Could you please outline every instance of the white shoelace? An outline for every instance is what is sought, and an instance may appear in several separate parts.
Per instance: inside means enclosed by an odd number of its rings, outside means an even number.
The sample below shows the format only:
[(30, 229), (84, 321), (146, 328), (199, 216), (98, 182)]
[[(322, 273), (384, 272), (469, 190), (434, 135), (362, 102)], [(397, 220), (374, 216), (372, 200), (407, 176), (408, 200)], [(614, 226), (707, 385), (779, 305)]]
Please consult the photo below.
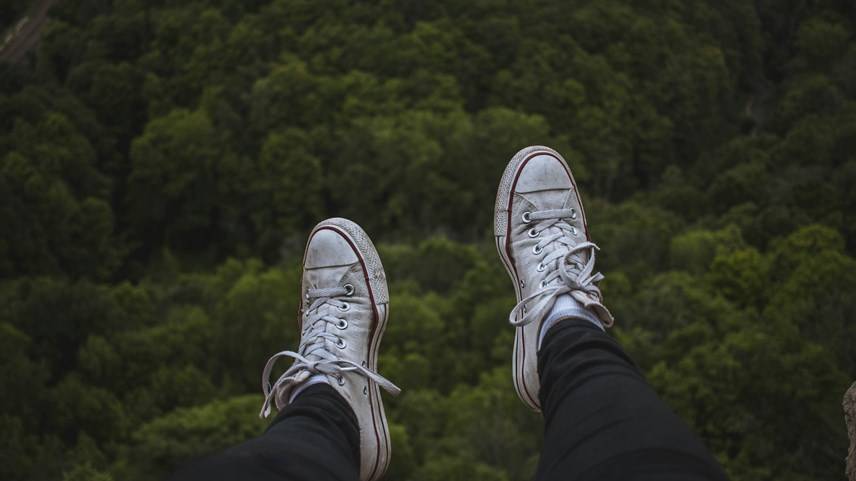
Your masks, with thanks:
[[(595, 253), (599, 248), (591, 241), (575, 242), (572, 237), (578, 230), (565, 220), (576, 218), (575, 209), (553, 209), (533, 212), (528, 215), (532, 235), (540, 236), (549, 230), (550, 234), (543, 236), (533, 248), (533, 254), (538, 255), (549, 246), (554, 246), (552, 251), (547, 254), (537, 267), (538, 271), (546, 273), (538, 290), (520, 301), (510, 313), (509, 322), (515, 326), (524, 326), (536, 320), (541, 320), (553, 305), (558, 296), (569, 294), (586, 307), (591, 307), (602, 321), (605, 327), (611, 326), (613, 322), (612, 316), (602, 303), (602, 294), (595, 284), (605, 277), (600, 273), (594, 273)], [(530, 309), (525, 305), (537, 300), (535, 307)], [(583, 257), (584, 252), (588, 252), (587, 260)]]
[[(382, 376), (355, 362), (339, 358), (335, 352), (331, 352), (327, 347), (334, 346), (345, 347), (344, 340), (333, 332), (328, 331), (328, 325), (344, 330), (347, 326), (347, 321), (329, 314), (330, 309), (320, 310), (323, 306), (328, 305), (340, 310), (347, 310), (348, 303), (337, 298), (348, 295), (351, 291), (343, 287), (319, 289), (308, 289), (306, 297), (312, 302), (306, 312), (301, 335), (303, 341), (299, 352), (283, 351), (275, 354), (267, 361), (262, 374), (262, 387), (265, 398), (259, 417), (268, 417), (271, 411), (271, 406), (274, 402), (279, 410), (288, 403), (284, 395), (287, 387), (301, 384), (314, 374), (321, 374), (334, 377), (340, 385), (343, 381), (343, 374), (347, 372), (355, 372), (374, 381), (381, 387), (394, 395), (399, 394), (401, 389)], [(294, 364), (280, 376), (274, 384), (269, 383), (271, 372), (277, 360), (283, 357), (295, 358)]]

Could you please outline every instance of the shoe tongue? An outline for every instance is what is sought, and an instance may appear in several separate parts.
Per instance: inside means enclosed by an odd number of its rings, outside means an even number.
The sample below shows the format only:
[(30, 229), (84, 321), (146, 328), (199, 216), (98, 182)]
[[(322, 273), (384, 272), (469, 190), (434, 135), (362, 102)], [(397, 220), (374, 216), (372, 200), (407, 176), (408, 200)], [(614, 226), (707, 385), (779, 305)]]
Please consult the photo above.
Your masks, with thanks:
[[(522, 195), (534, 206), (535, 210), (567, 209), (573, 207), (571, 200), (571, 192), (567, 189), (560, 190), (551, 190), (527, 193)], [(588, 250), (576, 252), (569, 257), (582, 265), (589, 261), (590, 253)], [(544, 230), (542, 235), (547, 236), (558, 234), (565, 236), (571, 235), (555, 225)], [(569, 247), (559, 242), (554, 242), (545, 247), (545, 252), (549, 254), (559, 249), (567, 250)], [(567, 262), (567, 258), (562, 260)]]
[[(587, 248), (586, 250), (577, 251), (570, 255), (567, 255), (559, 260), (560, 262), (564, 262), (569, 265), (573, 265), (571, 261), (576, 261), (579, 266), (584, 266), (588, 261), (590, 256), (590, 252)], [(569, 251), (570, 247), (558, 241), (551, 243), (544, 248), (545, 255), (549, 255), (557, 250)], [(544, 236), (551, 236), (555, 234), (561, 234), (567, 237), (571, 234), (560, 229), (559, 227), (554, 226), (546, 229), (542, 234)], [(581, 267), (574, 267), (569, 271), (580, 271)]]
[[(568, 256), (566, 256), (565, 261), (568, 266), (568, 272), (572, 272), (578, 275), (582, 270), (582, 268), (588, 261), (590, 254), (588, 251), (580, 251)], [(568, 261), (573, 260), (578, 264), (575, 265), (571, 262)]]

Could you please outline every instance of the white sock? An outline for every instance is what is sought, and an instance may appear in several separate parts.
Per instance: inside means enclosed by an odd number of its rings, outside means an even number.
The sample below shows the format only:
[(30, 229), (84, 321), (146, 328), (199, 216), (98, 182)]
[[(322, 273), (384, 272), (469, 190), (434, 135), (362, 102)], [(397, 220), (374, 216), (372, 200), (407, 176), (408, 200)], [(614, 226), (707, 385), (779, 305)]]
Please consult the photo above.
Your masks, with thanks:
[(289, 404), (293, 402), (296, 397), (309, 387), (313, 385), (322, 383), (329, 384), (328, 380), (327, 375), (323, 374), (316, 374), (311, 376), (302, 384), (292, 391), (289, 398)]
[(602, 330), (606, 331), (601, 321), (593, 312), (586, 308), (569, 294), (565, 294), (558, 297), (542, 324), (538, 344), (539, 351), (545, 335), (553, 325), (562, 320), (567, 319), (584, 319), (589, 321)]

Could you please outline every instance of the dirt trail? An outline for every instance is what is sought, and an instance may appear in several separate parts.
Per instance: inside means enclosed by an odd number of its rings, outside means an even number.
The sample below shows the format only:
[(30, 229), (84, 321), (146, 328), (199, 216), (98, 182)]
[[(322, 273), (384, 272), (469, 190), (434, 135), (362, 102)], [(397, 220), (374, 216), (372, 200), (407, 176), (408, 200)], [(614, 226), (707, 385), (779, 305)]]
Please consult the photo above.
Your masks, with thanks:
[(6, 37), (2, 39), (2, 45), (0, 45), (0, 62), (8, 62), (13, 63), (21, 61), (30, 50), (37, 45), (40, 38), (41, 30), (47, 19), (47, 13), (51, 6), (52, 6), (60, 0), (38, 0), (30, 10), (29, 15), (20, 20), (10, 31)]

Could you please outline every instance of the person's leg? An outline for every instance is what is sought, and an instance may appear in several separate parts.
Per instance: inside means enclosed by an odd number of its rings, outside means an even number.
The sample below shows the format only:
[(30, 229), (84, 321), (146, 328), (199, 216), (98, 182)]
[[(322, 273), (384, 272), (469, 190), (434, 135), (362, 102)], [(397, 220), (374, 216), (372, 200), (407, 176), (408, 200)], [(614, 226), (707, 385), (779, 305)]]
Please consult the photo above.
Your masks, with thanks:
[(707, 449), (678, 417), (662, 402), (615, 340), (590, 321), (581, 319), (568, 319), (555, 324), (546, 334), (538, 356), (539, 371), (541, 380), (540, 399), (545, 421), (544, 445), (537, 476), (538, 480), (595, 480), (599, 481), (686, 480), (724, 480), (725, 476)]
[(360, 458), (359, 449), (359, 434), (357, 420), (348, 403), (328, 384), (321, 383), (309, 387), (282, 411), (262, 435), (218, 454), (190, 465), (178, 472), (170, 480), (177, 481), (257, 480), (300, 481), (328, 480), (333, 481), (357, 481), (359, 477)]
[(508, 319), (516, 329), (513, 357), (513, 382), (519, 398), (533, 410), (543, 412), (546, 425), (543, 451), (537, 477), (546, 480), (719, 480), (725, 478), (713, 458), (689, 430), (658, 398), (616, 342), (603, 331), (614, 323), (597, 283), (605, 277), (594, 269), (598, 247), (593, 243), (579, 192), (569, 166), (559, 153), (541, 145), (521, 149), (508, 163), (499, 186), (495, 208), (495, 238), (500, 257), (513, 282), (518, 302)]

